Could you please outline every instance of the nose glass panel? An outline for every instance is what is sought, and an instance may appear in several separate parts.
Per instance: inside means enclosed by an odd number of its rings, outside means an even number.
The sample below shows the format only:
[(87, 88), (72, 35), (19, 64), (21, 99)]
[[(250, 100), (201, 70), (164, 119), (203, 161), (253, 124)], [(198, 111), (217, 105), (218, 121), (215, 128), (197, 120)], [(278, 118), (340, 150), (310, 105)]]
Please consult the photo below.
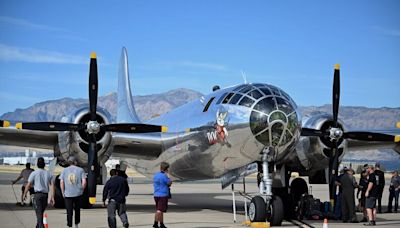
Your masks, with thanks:
[(253, 107), (250, 117), (250, 128), (255, 137), (258, 141), (266, 146), (279, 147), (287, 147), (294, 143), (292, 143), (298, 135), (300, 124), (296, 110), (296, 105), (289, 96), (278, 88), (267, 85), (263, 85), (263, 87), (259, 86), (259, 88), (264, 94)]

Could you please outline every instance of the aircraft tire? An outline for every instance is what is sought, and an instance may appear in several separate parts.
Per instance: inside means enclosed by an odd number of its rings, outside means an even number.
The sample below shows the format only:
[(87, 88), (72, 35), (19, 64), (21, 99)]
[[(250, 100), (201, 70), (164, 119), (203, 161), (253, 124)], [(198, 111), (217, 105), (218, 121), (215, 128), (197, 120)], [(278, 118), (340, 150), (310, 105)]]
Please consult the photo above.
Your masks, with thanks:
[(266, 205), (264, 199), (260, 196), (256, 196), (252, 198), (252, 199), (249, 206), (249, 217), (251, 222), (265, 222), (266, 220)]
[(269, 221), (271, 226), (281, 226), (282, 222), (284, 218), (284, 209), (282, 199), (278, 196), (273, 196), (271, 206), (270, 212), (271, 214), (267, 217), (269, 217), (268, 220)]

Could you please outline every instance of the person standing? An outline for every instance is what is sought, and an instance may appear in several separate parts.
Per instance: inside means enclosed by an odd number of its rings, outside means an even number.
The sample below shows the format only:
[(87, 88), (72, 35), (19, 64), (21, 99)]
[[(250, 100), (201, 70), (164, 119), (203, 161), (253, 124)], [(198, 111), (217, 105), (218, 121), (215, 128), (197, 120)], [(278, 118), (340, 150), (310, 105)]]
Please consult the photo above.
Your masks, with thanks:
[[(155, 174), (153, 180), (154, 194), (154, 198), (156, 206), (155, 220), (153, 226), (153, 228), (166, 228), (165, 224), (164, 226), (163, 213), (167, 212), (169, 193), (170, 193), (169, 188), (171, 186), (172, 182), (168, 176), (169, 164), (165, 162), (161, 162), (160, 167), (160, 172), (159, 172)], [(158, 224), (159, 222), (160, 226)]]
[[(29, 175), (35, 170), (31, 168), (31, 164), (30, 163), (26, 163), (26, 168), (22, 170), (19, 176), (13, 182), (12, 180), (12, 185), (13, 185), (19, 181), (21, 179), (23, 179), (23, 182), (21, 190), (21, 206), (23, 206), (25, 205), (24, 198), (24, 193), (26, 186), (28, 182)], [(29, 188), (30, 198), (29, 203), (31, 207), (32, 204), (32, 200), (34, 192), (34, 190), (33, 188)]]
[(345, 169), (345, 173), (341, 176), (340, 181), (340, 185), (342, 189), (341, 200), (342, 219), (344, 223), (351, 222), (355, 223), (359, 222), (357, 220), (355, 208), (355, 202), (354, 191), (357, 186), (358, 188), (358, 186), (354, 177), (352, 169)]
[[(359, 187), (357, 193), (357, 198), (359, 199), (360, 209), (362, 210), (363, 214), (363, 220), (362, 218), (361, 222), (366, 222), (368, 221), (367, 216), (367, 212), (365, 206), (365, 202), (366, 198), (365, 197), (365, 193), (368, 187), (368, 178), (367, 180), (368, 174), (366, 170), (362, 172), (361, 175), (359, 183)], [(359, 196), (360, 192), (361, 194), (360, 199)]]
[[(43, 219), (43, 215), (48, 203), (48, 195), (50, 187), (53, 185), (52, 180), (52, 176), (50, 172), (44, 169), (45, 165), (44, 157), (39, 157), (37, 160), (37, 164), (38, 170), (32, 172), (29, 176), (28, 181), (23, 194), (23, 199), (25, 199), (29, 190), (32, 185), (35, 190), (35, 195), (33, 205), (36, 213), (37, 221), (36, 228), (44, 228)], [(54, 206), (54, 197), (51, 197), (50, 202)]]
[(80, 167), (76, 166), (77, 164), (76, 158), (74, 156), (70, 156), (68, 160), (70, 166), (64, 169), (60, 175), (59, 180), (60, 178), (60, 183), (62, 194), (65, 200), (65, 204), (67, 213), (67, 226), (72, 228), (73, 209), (75, 212), (75, 228), (78, 228), (80, 221), (80, 205), (81, 197), (85, 188), (87, 183), (86, 180), (86, 174), (84, 170)]
[(374, 166), (369, 166), (367, 170), (368, 170), (368, 185), (367, 189), (365, 193), (366, 201), (366, 208), (369, 221), (369, 222), (365, 224), (363, 225), (371, 226), (375, 226), (376, 224), (376, 201), (378, 194), (378, 186), (375, 173), (374, 172)]
[(378, 192), (377, 198), (378, 208), (377, 212), (382, 214), (381, 201), (384, 189), (385, 183), (385, 181), (384, 172), (380, 170), (380, 163), (376, 163), (375, 166), (375, 172), (377, 184)]
[(129, 187), (126, 179), (122, 177), (117, 175), (117, 171), (113, 168), (110, 172), (110, 179), (106, 183), (103, 190), (103, 207), (106, 207), (105, 202), (107, 198), (109, 199), (107, 207), (108, 218), (108, 224), (110, 228), (116, 228), (116, 217), (115, 212), (117, 211), (122, 223), (125, 228), (128, 228), (129, 226), (128, 220), (126, 212), (126, 197), (129, 192)]
[(115, 169), (117, 173), (117, 175), (122, 177), (126, 179), (126, 181), (128, 177), (126, 173), (126, 166), (125, 164), (125, 169), (122, 169), (120, 164), (117, 164), (115, 167)]
[(393, 198), (394, 200), (394, 212), (397, 213), (398, 211), (398, 206), (400, 187), (400, 176), (398, 175), (398, 171), (394, 170), (396, 171), (393, 171), (389, 189), (389, 195), (388, 208), (387, 213), (392, 213), (392, 208)]

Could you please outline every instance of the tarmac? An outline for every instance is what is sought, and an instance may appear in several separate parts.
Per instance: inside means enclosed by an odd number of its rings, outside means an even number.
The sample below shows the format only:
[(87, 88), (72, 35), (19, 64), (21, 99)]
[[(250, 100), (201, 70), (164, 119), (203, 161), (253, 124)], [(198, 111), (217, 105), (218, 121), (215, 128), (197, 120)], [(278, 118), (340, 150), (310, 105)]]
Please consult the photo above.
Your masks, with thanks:
[[(174, 183), (172, 187), (172, 198), (169, 204), (168, 212), (164, 215), (165, 223), (169, 228), (179, 227), (183, 227), (187, 228), (192, 227), (202, 228), (209, 227), (247, 227), (241, 224), (245, 221), (244, 204), (244, 199), (239, 194), (235, 194), (237, 213), (236, 222), (233, 221), (232, 194), (230, 187), (221, 191), (221, 186), (218, 180), (211, 181), (202, 181), (179, 183)], [(33, 208), (28, 206), (22, 207), (16, 205), (16, 201), (11, 184), (11, 180), (16, 179), (17, 173), (12, 173), (0, 172), (0, 227), (4, 228), (13, 227), (35, 227), (36, 219)], [(151, 181), (143, 177), (135, 177), (130, 185), (131, 190), (127, 200), (127, 211), (129, 222), (132, 227), (151, 227), (154, 220), (154, 202), (152, 194), (152, 186)], [(82, 209), (80, 227), (100, 228), (107, 227), (107, 214), (106, 209), (101, 207), (101, 197), (103, 185), (100, 185), (97, 191), (97, 202), (92, 209)], [(48, 206), (47, 210), (49, 227), (66, 227), (66, 214), (65, 209), (56, 209)], [(400, 227), (400, 214), (378, 214), (377, 222), (377, 226), (390, 227)], [(284, 220), (282, 227), (323, 227), (323, 220), (318, 220), (288, 221)], [(312, 185), (312, 194), (323, 201), (327, 201), (328, 197), (328, 189), (327, 185)], [(363, 223), (354, 224), (331, 220), (327, 222), (329, 227), (364, 227)], [(257, 192), (256, 182), (254, 178), (248, 178), (246, 181), (246, 190), (249, 192)], [(385, 212), (388, 199), (388, 191), (386, 187), (382, 200)], [(19, 202), (21, 185), (17, 183), (14, 187)], [(242, 190), (242, 183), (235, 184), (235, 189)], [(120, 221), (117, 217), (117, 223), (118, 227), (123, 227)], [(358, 218), (361, 219), (361, 213), (357, 213)]]

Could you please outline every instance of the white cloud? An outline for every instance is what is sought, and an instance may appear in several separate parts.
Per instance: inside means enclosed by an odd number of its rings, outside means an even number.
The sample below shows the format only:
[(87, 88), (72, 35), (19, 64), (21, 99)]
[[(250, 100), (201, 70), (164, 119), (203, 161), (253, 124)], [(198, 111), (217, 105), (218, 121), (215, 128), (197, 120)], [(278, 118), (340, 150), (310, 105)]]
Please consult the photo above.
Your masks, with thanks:
[(14, 26), (24, 27), (25, 28), (37, 30), (55, 31), (62, 32), (68, 32), (68, 30), (60, 28), (50, 26), (39, 24), (33, 23), (27, 20), (17, 18), (2, 16), (0, 16), (0, 23), (13, 25)]
[(208, 70), (220, 71), (224, 71), (228, 70), (226, 66), (219, 64), (210, 63), (202, 62), (184, 61), (177, 61), (175, 62), (162, 62), (161, 64), (168, 67), (183, 67), (198, 68)]
[(400, 37), (400, 30), (394, 29), (389, 29), (377, 26), (374, 26), (373, 29), (378, 32), (385, 35), (397, 37)]
[(17, 61), (35, 63), (45, 63), (68, 64), (87, 64), (87, 59), (80, 56), (64, 54), (64, 53), (50, 51), (46, 51), (35, 49), (18, 47), (5, 45), (0, 43), (0, 61)]

